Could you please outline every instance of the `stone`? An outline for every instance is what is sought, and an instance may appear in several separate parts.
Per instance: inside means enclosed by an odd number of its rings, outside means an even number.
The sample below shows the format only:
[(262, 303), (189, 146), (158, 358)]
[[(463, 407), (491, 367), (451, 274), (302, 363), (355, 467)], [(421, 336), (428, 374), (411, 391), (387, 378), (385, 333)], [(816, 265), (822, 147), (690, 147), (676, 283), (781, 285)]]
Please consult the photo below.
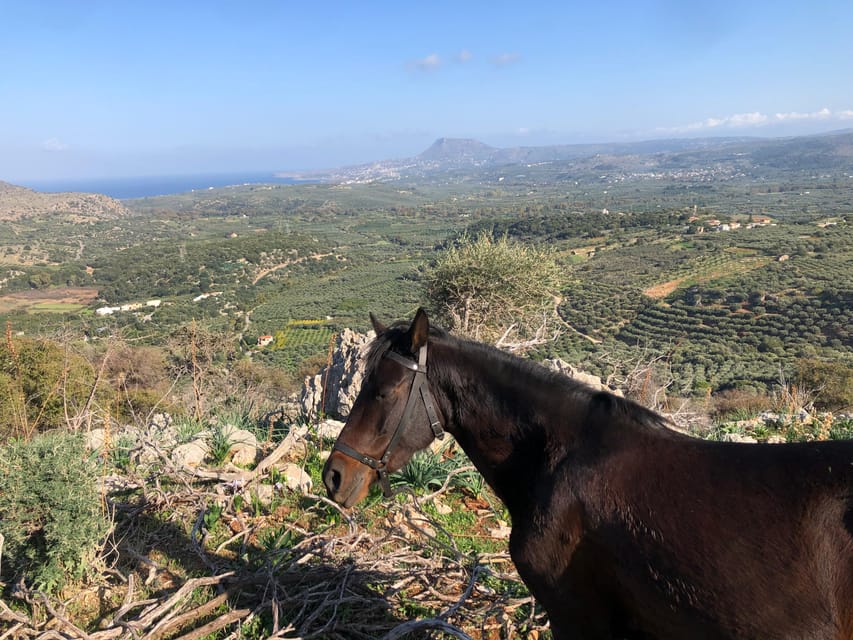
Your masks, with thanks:
[(230, 431), (226, 431), (230, 446), (227, 457), (233, 463), (237, 465), (249, 465), (255, 463), (258, 453), (258, 443), (255, 434), (247, 430), (239, 429), (235, 429)]
[(272, 502), (275, 495), (275, 487), (267, 484), (257, 484), (252, 490), (253, 494), (261, 504), (268, 507)]
[(92, 429), (86, 433), (86, 448), (93, 451), (99, 452), (103, 449), (106, 439), (106, 433), (105, 429), (97, 428), (99, 429)]
[(310, 418), (321, 415), (339, 419), (348, 416), (362, 383), (364, 370), (364, 357), (375, 334), (371, 331), (367, 334), (361, 334), (350, 329), (345, 329), (337, 336), (330, 363), (316, 375), (307, 377), (303, 384), (300, 402), (302, 412)]
[(559, 358), (555, 358), (543, 361), (543, 365), (550, 370), (555, 371), (584, 384), (596, 390), (602, 390), (607, 391), (619, 396), (623, 395), (620, 389), (612, 389), (602, 382), (601, 378), (592, 374), (587, 373), (576, 368), (570, 364)]
[(756, 438), (737, 433), (726, 433), (721, 437), (721, 441), (725, 442), (742, 443), (757, 443), (758, 441)]
[(172, 451), (172, 459), (178, 464), (184, 465), (192, 468), (199, 467), (208, 455), (210, 451), (209, 447), (203, 439), (196, 439), (191, 442), (179, 445)]
[(310, 476), (300, 467), (290, 462), (284, 467), (283, 472), (285, 479), (285, 485), (290, 489), (305, 494), (310, 493), (313, 487), (313, 482)]
[(337, 420), (330, 419), (326, 419), (317, 424), (315, 428), (316, 433), (320, 438), (330, 440), (336, 440), (344, 426), (345, 423)]

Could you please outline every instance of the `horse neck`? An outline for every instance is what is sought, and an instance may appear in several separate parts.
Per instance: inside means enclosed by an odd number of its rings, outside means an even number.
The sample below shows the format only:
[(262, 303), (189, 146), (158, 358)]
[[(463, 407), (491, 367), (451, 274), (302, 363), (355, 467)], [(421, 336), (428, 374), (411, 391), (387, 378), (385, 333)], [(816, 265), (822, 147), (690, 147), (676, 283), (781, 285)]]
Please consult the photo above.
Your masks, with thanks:
[(521, 365), (502, 357), (492, 358), (475, 348), (461, 347), (452, 344), (437, 346), (432, 350), (433, 364), (430, 370), (430, 377), (436, 389), (441, 407), (447, 422), (446, 427), (512, 513), (528, 502), (528, 493), (533, 487), (531, 473), (549, 472), (574, 444), (571, 430), (556, 427), (570, 423), (565, 412), (571, 396), (555, 398), (554, 390), (545, 388), (547, 376), (534, 376)]

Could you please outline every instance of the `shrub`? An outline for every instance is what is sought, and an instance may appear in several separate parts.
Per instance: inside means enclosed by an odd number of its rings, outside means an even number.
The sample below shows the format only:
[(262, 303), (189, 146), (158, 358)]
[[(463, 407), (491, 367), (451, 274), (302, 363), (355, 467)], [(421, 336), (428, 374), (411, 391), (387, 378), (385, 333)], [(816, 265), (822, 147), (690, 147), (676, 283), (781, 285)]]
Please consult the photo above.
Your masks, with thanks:
[(798, 380), (802, 387), (812, 390), (815, 396), (814, 404), (817, 408), (829, 410), (840, 410), (853, 407), (853, 369), (841, 362), (831, 362), (810, 358), (800, 360), (797, 364)]
[(511, 241), (505, 236), (494, 240), (489, 233), (481, 233), (477, 238), (463, 236), (457, 244), (442, 252), (424, 274), (423, 282), (430, 304), (439, 314), (440, 323), (462, 335), (500, 344), (511, 333), (523, 342), (542, 342), (544, 336), (551, 333), (556, 320), (557, 293), (560, 287), (561, 271), (553, 253), (549, 250)]
[(59, 589), (68, 581), (83, 578), (91, 567), (110, 524), (103, 510), (97, 485), (98, 468), (94, 460), (86, 452), (82, 436), (56, 431), (39, 434), (28, 442), (16, 439), (0, 448), (0, 532), (5, 538), (2, 571), (14, 578), (23, 576), (36, 587), (47, 590)]
[(85, 406), (95, 380), (95, 373), (89, 363), (81, 356), (51, 340), (22, 338), (13, 340), (8, 337), (5, 342), (0, 344), (0, 391), (4, 396), (8, 393), (12, 399), (0, 405), (0, 423), (5, 429), (0, 435), (29, 437), (32, 433), (66, 425), (67, 418), (76, 416)]

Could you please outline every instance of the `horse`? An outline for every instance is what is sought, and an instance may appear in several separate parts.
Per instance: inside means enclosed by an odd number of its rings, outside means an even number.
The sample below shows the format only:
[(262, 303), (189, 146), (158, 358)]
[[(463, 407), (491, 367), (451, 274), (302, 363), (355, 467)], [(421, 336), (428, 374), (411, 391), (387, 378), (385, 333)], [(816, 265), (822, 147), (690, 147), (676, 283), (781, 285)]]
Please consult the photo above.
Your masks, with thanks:
[(706, 441), (675, 430), (662, 416), (628, 399), (587, 386), (532, 362), (431, 327), (426, 313), (420, 308), (411, 322), (385, 326), (370, 315), (377, 336), (368, 352), (363, 385), (322, 472), (329, 497), (346, 508), (362, 500), (376, 481), (390, 494), (388, 476), (446, 431), (453, 435), (511, 515), (510, 554), (523, 581), (548, 614), (554, 640), (612, 639), (853, 639), (853, 441), (753, 444)]

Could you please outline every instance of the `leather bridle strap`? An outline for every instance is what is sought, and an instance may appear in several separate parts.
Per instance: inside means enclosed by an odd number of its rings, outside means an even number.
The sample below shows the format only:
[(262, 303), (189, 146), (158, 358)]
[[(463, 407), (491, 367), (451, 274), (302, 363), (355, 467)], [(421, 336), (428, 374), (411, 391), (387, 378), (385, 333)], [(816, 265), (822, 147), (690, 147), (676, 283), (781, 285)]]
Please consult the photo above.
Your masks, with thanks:
[(429, 388), (426, 375), (427, 348), (425, 344), (420, 348), (417, 362), (392, 351), (387, 352), (384, 356), (415, 372), (415, 374), (404, 411), (398, 424), (381, 458), (377, 459), (357, 451), (351, 447), (339, 441), (335, 443), (333, 450), (337, 450), (376, 471), (385, 496), (390, 498), (393, 494), (388, 477), (387, 463), (405, 428), (409, 424), (419, 397), (423, 401), (434, 437), (439, 439), (443, 439), (444, 433), (433, 396)]

